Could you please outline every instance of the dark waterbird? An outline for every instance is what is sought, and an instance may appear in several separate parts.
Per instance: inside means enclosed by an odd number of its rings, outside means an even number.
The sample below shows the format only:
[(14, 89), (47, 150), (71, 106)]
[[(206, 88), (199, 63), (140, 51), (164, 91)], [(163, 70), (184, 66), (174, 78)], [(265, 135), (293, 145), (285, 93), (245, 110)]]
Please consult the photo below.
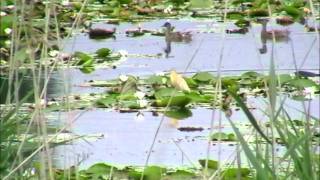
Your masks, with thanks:
[(192, 40), (192, 36), (191, 32), (173, 32), (174, 27), (172, 27), (172, 25), (168, 22), (167, 22), (161, 27), (165, 27), (165, 37), (167, 42), (190, 42)]
[(320, 74), (319, 73), (315, 73), (307, 71), (299, 71), (295, 72), (296, 77), (297, 76), (308, 77), (320, 77)]
[(114, 33), (115, 35), (116, 29), (116, 28), (111, 29), (97, 28), (92, 29), (90, 28), (88, 32), (90, 40), (91, 39), (103, 39), (112, 37), (115, 38)]

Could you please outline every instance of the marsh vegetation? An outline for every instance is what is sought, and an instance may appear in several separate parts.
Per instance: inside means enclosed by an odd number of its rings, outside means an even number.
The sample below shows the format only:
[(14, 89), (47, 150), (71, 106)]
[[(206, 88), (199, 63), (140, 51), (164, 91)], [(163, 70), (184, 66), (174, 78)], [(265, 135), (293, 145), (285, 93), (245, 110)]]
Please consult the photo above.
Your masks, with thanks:
[(320, 1), (312, 0), (121, 0), (2, 0), (0, 12), (0, 163), (0, 179), (133, 179), (137, 180), (222, 179), (319, 179), (320, 169), (320, 105), (319, 96), (320, 90), (319, 17)]

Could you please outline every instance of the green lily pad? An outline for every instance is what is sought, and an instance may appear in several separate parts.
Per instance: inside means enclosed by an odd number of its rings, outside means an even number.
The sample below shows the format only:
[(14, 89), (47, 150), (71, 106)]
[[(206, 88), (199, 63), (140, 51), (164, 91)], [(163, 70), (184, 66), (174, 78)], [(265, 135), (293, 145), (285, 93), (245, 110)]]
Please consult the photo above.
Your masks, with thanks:
[(159, 76), (154, 75), (150, 76), (147, 80), (146, 78), (146, 83), (150, 84), (161, 85), (166, 84), (168, 80), (167, 79), (167, 78), (163, 76)]
[(93, 64), (93, 57), (85, 53), (81, 52), (75, 52), (74, 55), (74, 57), (78, 59), (78, 61), (73, 64), (76, 65), (88, 66)]
[(280, 75), (279, 76), (279, 83), (282, 85), (287, 83), (293, 79), (289, 74), (282, 74)]
[(97, 57), (102, 58), (106, 58), (110, 55), (112, 51), (108, 48), (102, 48), (100, 49), (99, 49), (96, 51)]
[(192, 78), (184, 77), (184, 79), (189, 87), (192, 88), (198, 87), (198, 85), (196, 81)]
[(242, 12), (234, 11), (232, 12), (228, 12), (227, 14), (227, 18), (232, 20), (236, 20), (243, 19), (244, 15)]
[(250, 169), (246, 168), (229, 168), (225, 170), (222, 173), (223, 179), (228, 180), (232, 179), (236, 180), (238, 175), (239, 172), (240, 174), (241, 179), (246, 178), (248, 178), (250, 174)]
[(191, 99), (184, 95), (185, 96), (174, 96), (171, 98), (169, 97), (161, 99), (157, 99), (155, 102), (155, 105), (159, 107), (165, 107), (169, 104), (170, 98), (171, 100), (170, 105), (168, 106), (177, 107), (184, 107), (191, 102)]
[(297, 8), (293, 6), (287, 6), (282, 9), (290, 16), (294, 19), (299, 19), (302, 15), (302, 11)]
[(140, 180), (143, 173), (143, 179), (146, 180), (159, 180), (163, 177), (166, 172), (166, 169), (158, 166), (149, 166), (144, 169), (144, 173), (140, 172), (141, 171), (134, 170), (129, 172), (129, 177), (134, 179), (135, 180)]
[(2, 16), (0, 19), (0, 36), (7, 36), (6, 32), (5, 34), (5, 29), (9, 28), (12, 29), (12, 24), (14, 20), (14, 16), (12, 15), (8, 15), (6, 16)]
[(208, 72), (200, 72), (198, 73), (196, 73), (192, 78), (196, 81), (203, 82), (205, 82), (203, 83), (208, 82), (215, 79), (213, 75)]
[(227, 134), (228, 133), (218, 132), (213, 134), (210, 136), (210, 138), (211, 140), (216, 141), (220, 140), (221, 141), (235, 141), (236, 139), (235, 135), (231, 133)]
[(88, 74), (92, 73), (95, 69), (94, 67), (90, 66), (84, 66), (80, 68), (80, 71), (86, 74)]
[(167, 174), (164, 178), (164, 179), (177, 180), (181, 180), (194, 179), (196, 176), (196, 174), (192, 172), (184, 170), (177, 170), (174, 172), (167, 173)]
[(105, 175), (109, 175), (112, 168), (114, 168), (113, 166), (103, 163), (98, 163), (93, 165), (85, 171), (88, 173), (93, 174), (97, 176)]
[(213, 101), (213, 96), (211, 95), (203, 95), (196, 92), (191, 92), (186, 95), (186, 96), (191, 99), (191, 102), (196, 103), (209, 103)]
[(174, 88), (163, 88), (159, 89), (159, 90), (155, 92), (154, 96), (156, 97), (154, 98), (161, 100), (159, 99), (167, 98), (173, 96), (185, 96), (185, 94), (183, 92), (179, 91)]
[(112, 107), (115, 103), (116, 105), (117, 99), (118, 94), (113, 94), (111, 95), (110, 95), (106, 97), (100, 99), (96, 101), (96, 106), (101, 107)]
[[(207, 168), (209, 169), (216, 170), (218, 169), (218, 164), (219, 166), (218, 161), (212, 160), (208, 160)], [(206, 159), (202, 159), (198, 160), (198, 161), (203, 168), (207, 167), (206, 166)]]
[(180, 120), (183, 119), (187, 118), (192, 116), (192, 112), (189, 109), (185, 108), (179, 108), (177, 109), (172, 109), (168, 111), (165, 112), (165, 116), (176, 119)]
[(305, 88), (308, 87), (317, 86), (317, 84), (313, 81), (309, 79), (293, 79), (289, 81), (288, 84), (288, 85), (293, 86), (299, 89)]

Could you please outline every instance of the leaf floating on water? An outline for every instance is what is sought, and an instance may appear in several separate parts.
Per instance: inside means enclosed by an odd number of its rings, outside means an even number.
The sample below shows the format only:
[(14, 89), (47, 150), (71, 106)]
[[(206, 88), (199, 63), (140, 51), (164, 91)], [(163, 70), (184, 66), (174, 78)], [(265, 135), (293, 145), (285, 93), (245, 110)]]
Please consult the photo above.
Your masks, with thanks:
[(219, 165), (218, 161), (212, 160), (201, 159), (199, 160), (198, 161), (203, 168), (206, 168), (206, 165), (208, 169), (217, 170)]
[(192, 112), (189, 109), (185, 108), (180, 108), (176, 109), (172, 109), (165, 112), (165, 116), (179, 120), (185, 119), (192, 116)]
[(251, 172), (250, 169), (246, 168), (229, 168), (225, 170), (224, 169), (222, 173), (223, 179), (237, 179), (239, 173), (239, 176), (240, 174), (241, 179), (246, 178), (248, 178)]
[(215, 79), (213, 75), (208, 72), (198, 72), (200, 73), (196, 73), (192, 78), (197, 81), (204, 83), (208, 82)]

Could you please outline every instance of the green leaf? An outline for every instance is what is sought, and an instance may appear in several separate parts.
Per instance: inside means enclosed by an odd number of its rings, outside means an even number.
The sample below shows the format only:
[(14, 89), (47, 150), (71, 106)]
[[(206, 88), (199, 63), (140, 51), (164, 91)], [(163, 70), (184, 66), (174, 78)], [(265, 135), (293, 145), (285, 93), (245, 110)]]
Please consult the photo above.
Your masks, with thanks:
[(210, 137), (211, 140), (216, 141), (220, 140), (221, 141), (235, 141), (236, 139), (235, 135), (233, 133), (229, 133), (229, 134), (221, 132), (217, 132), (217, 133), (212, 134)]
[(229, 168), (225, 170), (224, 169), (222, 173), (223, 179), (236, 179), (239, 172), (241, 178), (244, 178), (249, 176), (251, 171), (247, 168)]
[(144, 172), (145, 178), (147, 180), (160, 180), (163, 174), (166, 173), (166, 169), (158, 166), (150, 166), (146, 168), (145, 168)]
[(293, 86), (299, 89), (302, 89), (308, 87), (317, 86), (317, 84), (313, 81), (309, 79), (294, 79), (290, 81), (289, 80), (288, 85)]
[(96, 51), (97, 57), (102, 58), (106, 58), (111, 54), (111, 50), (108, 48), (102, 48), (100, 49), (99, 49)]
[(227, 14), (227, 18), (232, 20), (236, 20), (243, 19), (244, 16), (243, 13), (235, 11), (231, 11), (233, 12), (228, 12)]
[(119, 0), (117, 1), (121, 4), (128, 4), (132, 3), (132, 0)]
[[(185, 96), (185, 95), (183, 96), (174, 96), (171, 98), (169, 97), (161, 99), (157, 99), (155, 102), (155, 105), (159, 107), (165, 107), (169, 104), (169, 106), (182, 107), (184, 107), (191, 102), (191, 99)], [(168, 103), (170, 102), (170, 104)]]
[(123, 108), (136, 109), (140, 109), (144, 107), (141, 107), (137, 100), (133, 101), (132, 100), (130, 101), (120, 101), (120, 106)]
[[(217, 170), (219, 165), (218, 162), (219, 161), (212, 160), (208, 160), (207, 165), (207, 168), (210, 169)], [(198, 160), (198, 161), (203, 168), (205, 168), (206, 166), (206, 162), (207, 160), (205, 159), (202, 159)]]
[(112, 107), (117, 101), (117, 99), (116, 99), (118, 95), (119, 94), (112, 94), (108, 96), (100, 99), (96, 101), (96, 106), (101, 107)]
[(80, 68), (80, 71), (86, 74), (88, 74), (92, 73), (95, 69), (94, 67), (90, 66), (84, 66)]
[(192, 172), (184, 170), (176, 170), (178, 171), (167, 173), (167, 174), (164, 178), (164, 179), (177, 180), (181, 180), (194, 179), (196, 176), (196, 174)]
[(205, 8), (205, 9), (209, 8), (213, 6), (213, 1), (209, 0), (190, 0), (190, 4), (189, 8)]
[(254, 71), (250, 71), (243, 73), (241, 76), (241, 78), (247, 79), (245, 78), (255, 78), (263, 76), (261, 74)]
[(88, 173), (90, 173), (96, 175), (109, 175), (112, 168), (114, 168), (113, 166), (103, 163), (98, 163), (93, 165), (85, 171)]
[(280, 74), (279, 77), (279, 83), (282, 85), (288, 83), (291, 79), (292, 81), (292, 77), (288, 74)]
[(193, 78), (183, 77), (189, 87), (192, 88), (198, 87), (198, 84), (197, 83)]
[(250, 21), (248, 21), (244, 19), (240, 19), (236, 21), (235, 24), (237, 26), (240, 28), (245, 28), (250, 26)]
[(179, 91), (174, 88), (163, 88), (159, 89), (159, 90), (155, 92), (154, 96), (156, 97), (154, 98), (161, 100), (159, 99), (167, 98), (173, 96), (184, 96), (185, 94), (183, 92)]
[(191, 101), (191, 102), (196, 103), (208, 103), (212, 102), (214, 97), (211, 95), (203, 95), (196, 92), (191, 92), (185, 95), (192, 100)]
[(196, 81), (203, 82), (203, 83), (208, 82), (215, 79), (213, 75), (208, 72), (198, 72), (200, 73), (196, 73), (192, 78)]
[(5, 29), (9, 28), (12, 29), (12, 24), (14, 20), (14, 16), (12, 15), (8, 15), (6, 16), (2, 16), (0, 19), (0, 36), (7, 36), (6, 32), (5, 34)]
[(212, 134), (210, 137), (211, 140), (218, 141), (218, 140), (223, 141), (228, 140), (228, 135), (225, 133), (221, 132), (217, 132), (217, 133)]
[(165, 116), (176, 119), (180, 120), (183, 119), (187, 118), (192, 116), (192, 112), (189, 109), (185, 108), (180, 108), (176, 109), (171, 109), (165, 112)]
[(77, 63), (76, 61), (74, 65), (82, 65), (87, 66), (92, 65), (93, 61), (93, 57), (92, 57), (89, 55), (85, 53), (81, 52), (75, 52), (74, 55), (74, 57), (78, 59)]
[(272, 144), (272, 143), (268, 138), (263, 132), (259, 126), (255, 118), (244, 103), (242, 99), (233, 91), (232, 91), (229, 89), (228, 91), (232, 97), (233, 97), (240, 107), (244, 112), (246, 115), (248, 119), (253, 126), (259, 133), (268, 143)]
[(122, 101), (137, 100), (138, 98), (133, 94), (135, 93), (129, 92), (125, 93), (123, 93), (118, 96), (117, 99)]
[(295, 19), (299, 19), (302, 15), (302, 11), (297, 8), (293, 6), (287, 6), (283, 8), (284, 11), (293, 18)]
[(267, 10), (268, 9), (262, 8), (260, 9), (253, 9), (249, 11), (249, 16), (252, 17), (265, 17), (269, 16), (269, 14)]
[(146, 79), (146, 83), (150, 84), (161, 85), (166, 84), (168, 80), (167, 79), (167, 78), (163, 76), (159, 76), (154, 75), (150, 76), (150, 77)]

